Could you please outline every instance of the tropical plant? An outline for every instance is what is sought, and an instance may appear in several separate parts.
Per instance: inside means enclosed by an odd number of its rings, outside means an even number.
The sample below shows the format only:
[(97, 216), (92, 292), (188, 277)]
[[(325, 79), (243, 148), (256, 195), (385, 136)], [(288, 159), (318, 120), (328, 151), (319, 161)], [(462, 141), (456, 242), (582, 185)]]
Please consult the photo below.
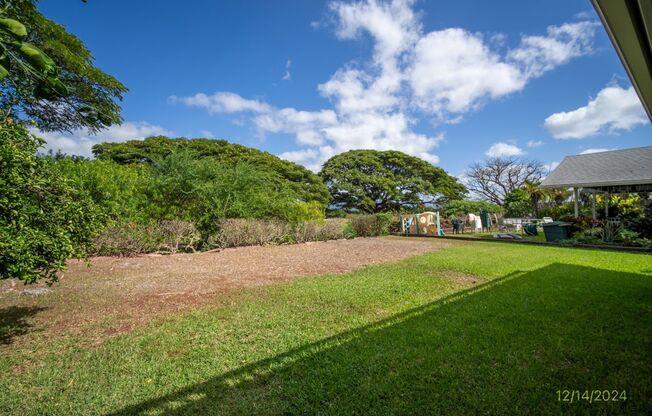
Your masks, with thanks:
[(601, 234), (601, 238), (604, 243), (613, 243), (617, 239), (619, 235), (622, 230), (622, 226), (618, 223), (607, 221), (602, 228)]
[(526, 191), (530, 198), (532, 207), (534, 211), (534, 216), (539, 218), (539, 209), (540, 203), (546, 196), (546, 191), (539, 187), (540, 183), (528, 180), (523, 184), (522, 189)]

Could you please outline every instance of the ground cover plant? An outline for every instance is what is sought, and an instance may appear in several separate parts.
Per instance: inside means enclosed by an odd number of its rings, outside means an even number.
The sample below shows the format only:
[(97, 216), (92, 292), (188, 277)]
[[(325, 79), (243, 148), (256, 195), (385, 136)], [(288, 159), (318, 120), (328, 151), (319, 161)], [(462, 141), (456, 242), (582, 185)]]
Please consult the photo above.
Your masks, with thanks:
[[(394, 264), (369, 267), (350, 274), (299, 279), (286, 284), (233, 292), (198, 310), (166, 319), (92, 347), (82, 347), (77, 337), (42, 340), (41, 344), (12, 347), (10, 331), (18, 335), (38, 310), (38, 301), (24, 311), (16, 311), (11, 325), (4, 321), (0, 412), (10, 414), (270, 414), (424, 414), (515, 413), (646, 414), (652, 410), (652, 366), (649, 328), (652, 321), (652, 259), (649, 255), (492, 243), (450, 242), (450, 247)], [(563, 401), (562, 390), (618, 391), (618, 402)]]

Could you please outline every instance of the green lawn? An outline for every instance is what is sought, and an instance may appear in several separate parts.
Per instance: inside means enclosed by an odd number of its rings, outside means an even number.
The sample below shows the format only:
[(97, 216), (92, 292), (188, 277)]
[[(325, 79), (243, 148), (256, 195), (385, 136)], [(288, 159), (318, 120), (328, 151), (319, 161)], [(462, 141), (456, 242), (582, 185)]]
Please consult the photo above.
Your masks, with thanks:
[[(348, 275), (298, 279), (290, 283), (239, 292), (218, 305), (158, 322), (95, 347), (77, 347), (75, 338), (41, 343), (37, 349), (16, 349), (0, 358), (0, 414), (228, 414), (551, 414), (558, 413), (647, 414), (652, 413), (652, 256), (565, 248), (456, 242), (450, 248), (392, 265), (373, 266)], [(625, 390), (627, 399), (615, 402), (559, 402), (557, 390)]]

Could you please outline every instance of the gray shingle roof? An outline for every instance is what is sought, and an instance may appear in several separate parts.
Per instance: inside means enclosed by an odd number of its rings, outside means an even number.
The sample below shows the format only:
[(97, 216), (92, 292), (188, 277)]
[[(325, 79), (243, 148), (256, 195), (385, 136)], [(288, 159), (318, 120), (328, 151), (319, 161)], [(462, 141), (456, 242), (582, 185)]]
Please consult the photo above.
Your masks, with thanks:
[(610, 151), (565, 157), (559, 165), (542, 183), (541, 187), (547, 188), (578, 187), (601, 187), (625, 185), (652, 184), (652, 146)]

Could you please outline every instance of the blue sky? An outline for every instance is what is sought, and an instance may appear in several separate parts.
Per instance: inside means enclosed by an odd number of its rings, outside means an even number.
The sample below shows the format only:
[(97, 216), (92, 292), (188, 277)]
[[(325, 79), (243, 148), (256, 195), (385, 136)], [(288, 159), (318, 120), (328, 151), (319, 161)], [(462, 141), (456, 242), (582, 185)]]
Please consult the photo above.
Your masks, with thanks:
[(94, 142), (121, 141), (156, 134), (190, 137), (215, 137), (262, 149), (316, 169), (330, 156), (353, 148), (393, 149), (420, 156), (459, 176), (469, 164), (491, 156), (519, 155), (553, 165), (567, 155), (596, 150), (652, 145), (652, 128), (616, 54), (588, 0), (533, 2), (511, 1), (302, 1), (112, 1), (42, 0), (38, 9), (84, 41), (95, 57), (97, 66), (120, 79), (129, 89), (122, 104), (125, 123), (92, 136), (83, 131), (44, 134), (49, 148), (88, 155)]

